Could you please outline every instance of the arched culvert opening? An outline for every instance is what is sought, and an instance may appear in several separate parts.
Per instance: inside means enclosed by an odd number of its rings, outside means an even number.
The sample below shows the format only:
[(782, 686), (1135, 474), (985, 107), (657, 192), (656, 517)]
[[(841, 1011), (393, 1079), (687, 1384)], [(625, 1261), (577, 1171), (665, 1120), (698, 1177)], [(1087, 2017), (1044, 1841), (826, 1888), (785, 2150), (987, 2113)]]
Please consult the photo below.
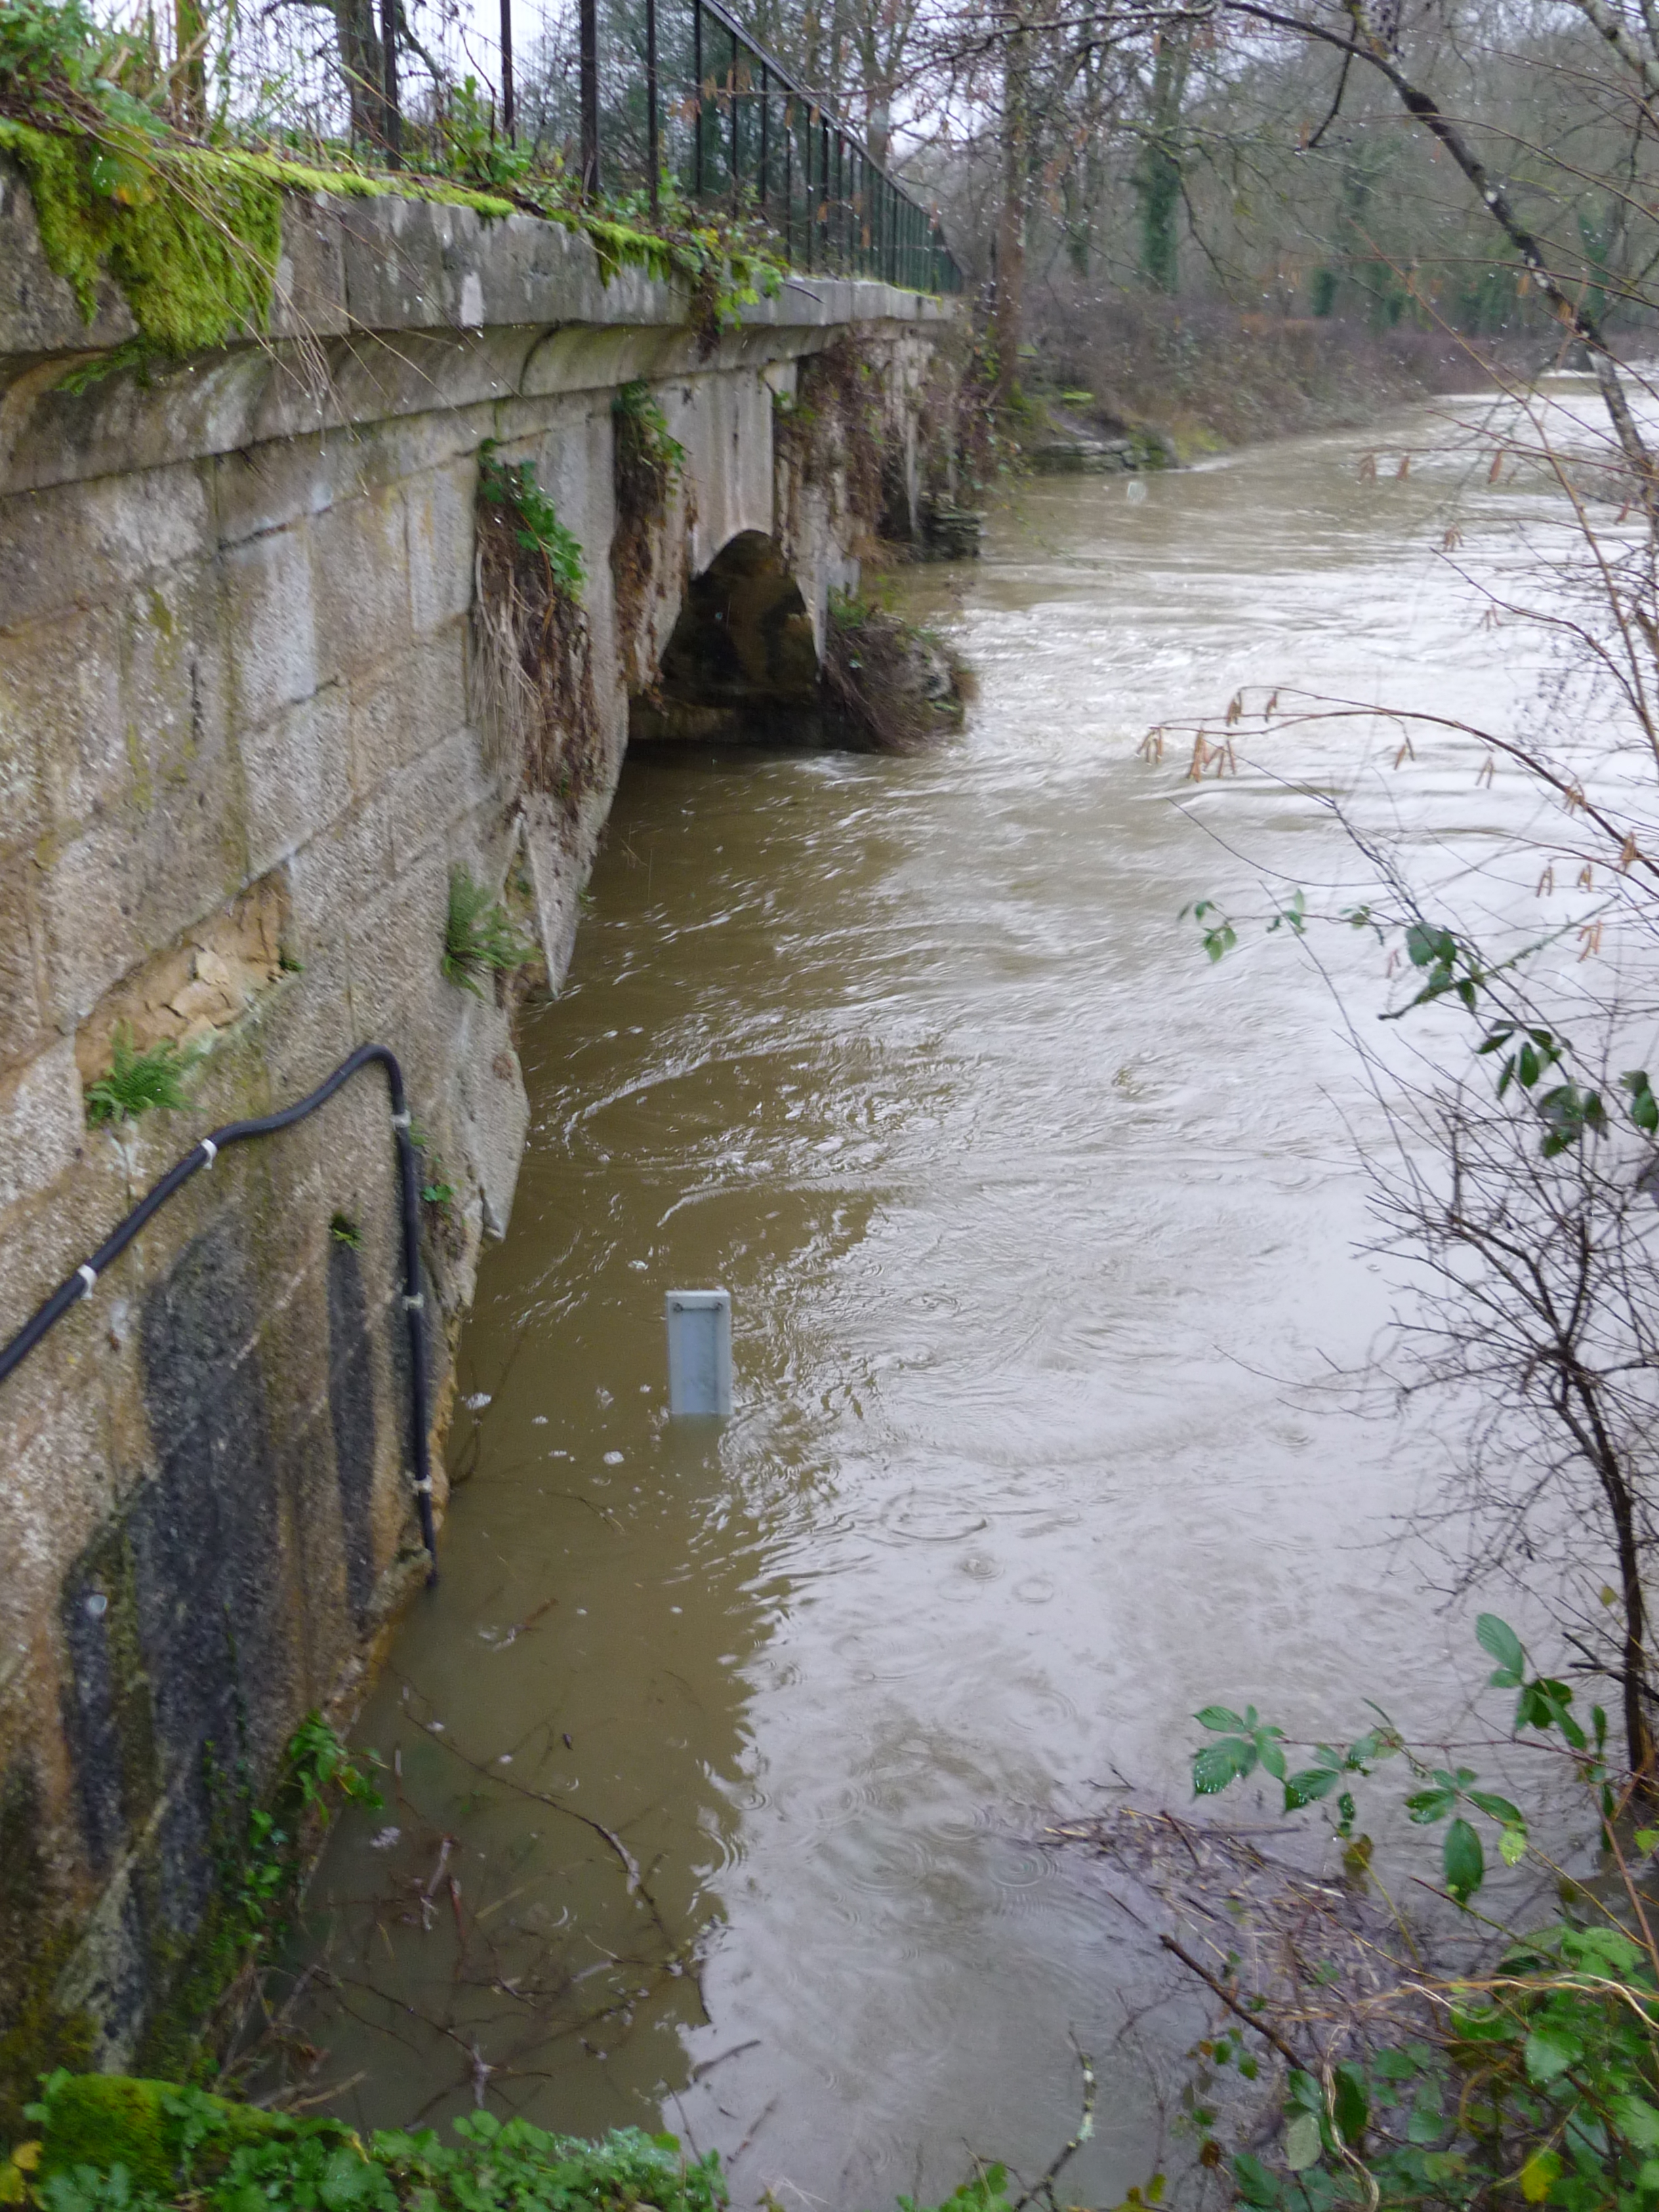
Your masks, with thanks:
[(819, 737), (818, 659), (811, 623), (800, 590), (772, 538), (759, 532), (746, 532), (729, 541), (706, 570), (692, 580), (663, 659), (660, 677), (648, 694), (630, 700), (629, 738), (799, 742)]

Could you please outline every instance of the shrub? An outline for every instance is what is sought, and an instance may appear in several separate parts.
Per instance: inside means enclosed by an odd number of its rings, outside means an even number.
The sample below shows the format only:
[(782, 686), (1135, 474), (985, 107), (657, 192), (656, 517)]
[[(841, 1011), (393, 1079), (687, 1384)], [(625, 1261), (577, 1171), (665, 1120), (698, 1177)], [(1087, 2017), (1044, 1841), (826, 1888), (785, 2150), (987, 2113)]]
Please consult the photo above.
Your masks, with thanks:
[[(1440, 1831), (1443, 1893), (1465, 1912), (1486, 1881), (1486, 1831), (1506, 1867), (1530, 1863), (1554, 1878), (1565, 1906), (1561, 1919), (1518, 1933), (1490, 1917), (1491, 1954), (1473, 1971), (1446, 1978), (1425, 1969), (1413, 1952), (1390, 1962), (1395, 1987), (1345, 1996), (1334, 1986), (1292, 2008), (1249, 1990), (1233, 1968), (1224, 1996), (1235, 2021), (1249, 2021), (1285, 2057), (1303, 2046), (1307, 2063), (1287, 2066), (1278, 2157), (1243, 2151), (1232, 2161), (1237, 2203), (1280, 2212), (1380, 2205), (1406, 2212), (1523, 2201), (1575, 2212), (1644, 2212), (1659, 2200), (1659, 1954), (1636, 1865), (1659, 1850), (1659, 1830), (1633, 1828), (1626, 1814), (1642, 1784), (1613, 1771), (1602, 1708), (1579, 1718), (1567, 1683), (1534, 1673), (1515, 1632), (1490, 1613), (1477, 1624), (1480, 1644), (1497, 1665), (1490, 1686), (1517, 1692), (1514, 1735), (1553, 1747), (1583, 1793), (1602, 1837), (1608, 1881), (1576, 1884), (1537, 1846), (1523, 1810), (1468, 1769), (1414, 1750), (1382, 1711), (1352, 1743), (1315, 1745), (1309, 1764), (1292, 1769), (1285, 1734), (1249, 1709), (1209, 1706), (1196, 1717), (1214, 1739), (1194, 1755), (1194, 1786), (1204, 1796), (1261, 1772), (1279, 1784), (1286, 1813), (1329, 1800), (1338, 1814), (1337, 1837), (1352, 1839), (1359, 1786), (1381, 1764), (1398, 1759), (1406, 1773), (1405, 1808), (1415, 1826)], [(1200, 2047), (1253, 2076), (1246, 2027)], [(1350, 1843), (1350, 1861), (1369, 1862), (1369, 1838)]]
[(106, 1074), (87, 1086), (85, 1095), (86, 1118), (90, 1126), (126, 1122), (155, 1109), (176, 1110), (186, 1103), (183, 1083), (193, 1063), (172, 1040), (164, 1040), (142, 1051), (136, 1048), (130, 1029), (122, 1024), (114, 1034), (112, 1066)]
[(586, 580), (580, 542), (560, 521), (553, 502), (538, 483), (534, 462), (507, 464), (496, 459), (497, 442), (490, 439), (479, 446), (479, 497), (505, 511), (513, 524), (516, 542), (527, 551), (541, 552), (557, 586), (572, 598), (580, 592)]
[(482, 998), (483, 976), (516, 970), (533, 957), (533, 948), (519, 938), (503, 906), (462, 866), (452, 872), (441, 968), (447, 980)]

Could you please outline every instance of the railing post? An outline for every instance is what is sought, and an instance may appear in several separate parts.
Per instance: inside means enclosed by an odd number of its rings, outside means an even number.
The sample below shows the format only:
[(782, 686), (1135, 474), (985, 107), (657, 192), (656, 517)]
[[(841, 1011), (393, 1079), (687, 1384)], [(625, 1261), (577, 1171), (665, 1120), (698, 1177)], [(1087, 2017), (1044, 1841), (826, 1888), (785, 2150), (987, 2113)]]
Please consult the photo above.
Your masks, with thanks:
[(793, 252), (793, 103), (787, 91), (783, 99), (781, 119), (784, 149), (782, 192), (784, 226), (785, 258), (787, 263)]
[(738, 88), (740, 64), (739, 44), (737, 31), (733, 28), (730, 31), (731, 62), (728, 87), (730, 106), (729, 163), (731, 196), (734, 215), (738, 206), (740, 154)]
[(659, 212), (660, 163), (656, 0), (645, 0), (647, 103), (647, 149), (650, 206), (653, 216)]
[(396, 169), (401, 167), (401, 125), (397, 58), (397, 0), (381, 0), (380, 7), (385, 141), (389, 167)]
[(514, 143), (515, 121), (513, 52), (512, 0), (501, 0), (500, 9), (501, 37), (501, 82), (503, 133), (509, 143)]
[(699, 198), (702, 198), (704, 185), (703, 122), (702, 111), (704, 67), (703, 63), (702, 15), (701, 0), (692, 0), (694, 97), (694, 116), (693, 196)]
[(844, 274), (848, 265), (848, 237), (845, 163), (846, 146), (844, 134), (837, 125), (835, 135), (835, 190), (837, 258)]
[(585, 197), (597, 197), (599, 185), (597, 0), (580, 0), (580, 187)]
[(760, 138), (758, 164), (758, 206), (763, 213), (768, 199), (769, 91), (767, 65), (763, 61), (760, 65)]

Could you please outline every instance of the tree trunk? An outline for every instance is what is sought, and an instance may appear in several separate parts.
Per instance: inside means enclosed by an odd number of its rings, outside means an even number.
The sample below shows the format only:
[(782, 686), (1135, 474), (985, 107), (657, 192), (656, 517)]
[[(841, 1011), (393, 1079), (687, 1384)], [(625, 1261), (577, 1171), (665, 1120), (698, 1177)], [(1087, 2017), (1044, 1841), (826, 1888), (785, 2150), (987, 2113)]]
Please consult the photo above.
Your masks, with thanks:
[(1185, 31), (1167, 27), (1158, 36), (1154, 64), (1147, 133), (1134, 179), (1140, 210), (1140, 275), (1152, 289), (1173, 295), (1178, 289), (1178, 222), (1183, 175), (1180, 137), (1182, 109), (1190, 58), (1190, 41)]
[(993, 333), (997, 362), (995, 403), (1000, 412), (1012, 409), (1018, 396), (1019, 349), (1022, 337), (1027, 201), (1030, 187), (1030, 129), (1027, 33), (1018, 27), (1010, 33), (1006, 46), (1001, 127), (1003, 191), (998, 234)]
[(376, 29), (373, 0), (335, 0), (335, 14), (341, 63), (349, 101), (351, 139), (355, 143), (385, 144), (387, 136), (381, 45)]

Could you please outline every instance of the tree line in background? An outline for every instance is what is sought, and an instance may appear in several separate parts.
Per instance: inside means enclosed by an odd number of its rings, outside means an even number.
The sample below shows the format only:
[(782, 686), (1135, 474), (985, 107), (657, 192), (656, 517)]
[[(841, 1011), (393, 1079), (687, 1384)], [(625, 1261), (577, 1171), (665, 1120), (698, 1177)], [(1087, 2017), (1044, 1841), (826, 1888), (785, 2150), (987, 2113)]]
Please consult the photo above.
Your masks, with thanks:
[[(1225, 0), (1189, 8), (1069, 5), (1067, 0), (817, 0), (799, 12), (783, 0), (756, 0), (743, 12), (757, 36), (863, 128), (873, 154), (939, 199), (952, 243), (979, 286), (993, 319), (1005, 402), (1018, 382), (1018, 349), (1032, 322), (1121, 294), (1216, 303), (1248, 314), (1350, 322), (1376, 331), (1442, 329), (1481, 343), (1553, 340), (1562, 317), (1549, 277), (1590, 320), (1631, 328), (1650, 308), (1659, 247), (1659, 185), (1649, 103), (1655, 91), (1652, 7), (1599, 0), (1382, 0), (1379, 6)], [(1500, 191), (1514, 219), (1506, 228), (1469, 172), (1474, 162)], [(1536, 241), (1540, 267), (1529, 267), (1519, 232)]]

